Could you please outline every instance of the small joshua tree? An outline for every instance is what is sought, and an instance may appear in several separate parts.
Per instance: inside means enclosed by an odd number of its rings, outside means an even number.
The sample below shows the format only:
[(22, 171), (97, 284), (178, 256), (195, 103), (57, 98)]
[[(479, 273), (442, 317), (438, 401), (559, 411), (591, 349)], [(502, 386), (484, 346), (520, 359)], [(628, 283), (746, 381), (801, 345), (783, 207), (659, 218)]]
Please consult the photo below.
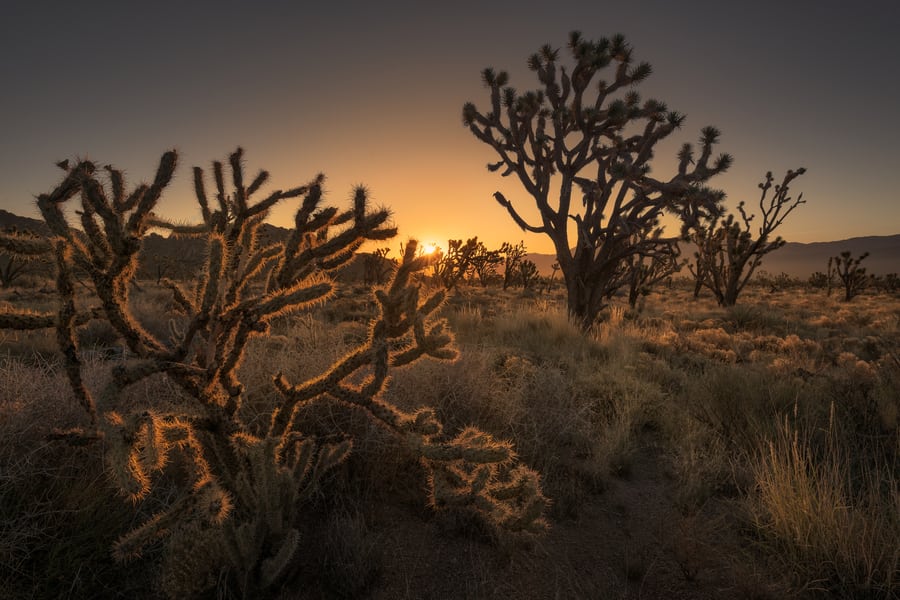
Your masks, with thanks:
[(529, 289), (539, 280), (539, 272), (536, 263), (528, 259), (520, 261), (518, 272), (524, 291)]
[(524, 241), (520, 241), (520, 243), (514, 245), (508, 242), (504, 242), (501, 246), (499, 252), (503, 262), (503, 289), (506, 290), (512, 283), (518, 271), (519, 264), (523, 260), (527, 253)]
[(362, 255), (363, 267), (363, 277), (365, 285), (380, 285), (384, 283), (395, 266), (393, 260), (386, 258), (390, 250), (388, 247), (382, 247)]
[(765, 181), (759, 184), (761, 191), (759, 203), (761, 222), (755, 236), (752, 230), (752, 222), (756, 215), (748, 214), (742, 201), (738, 206), (740, 221), (732, 214), (723, 219), (717, 214), (705, 224), (698, 224), (691, 237), (697, 246), (696, 265), (691, 269), (698, 283), (710, 289), (720, 306), (733, 306), (741, 292), (753, 275), (765, 255), (782, 247), (786, 242), (780, 236), (772, 238), (772, 234), (790, 213), (804, 202), (800, 193), (795, 200), (788, 195), (790, 182), (805, 172), (805, 168), (795, 170), (788, 170), (780, 184), (775, 184), (773, 196), (766, 198), (773, 187), (773, 177), (771, 171), (766, 174)]
[(483, 242), (478, 241), (474, 252), (470, 258), (470, 270), (473, 276), (477, 276), (482, 287), (486, 287), (489, 281), (496, 276), (496, 267), (503, 261), (500, 250), (488, 250)]
[(554, 262), (551, 266), (551, 274), (548, 278), (546, 292), (548, 295), (552, 290), (553, 284), (555, 280), (556, 275), (560, 268), (558, 262)]
[(472, 268), (473, 257), (479, 252), (479, 240), (475, 237), (468, 239), (465, 243), (461, 240), (448, 240), (447, 253), (439, 253), (434, 268), (435, 278), (448, 290), (454, 288), (466, 275)]
[(673, 243), (666, 245), (660, 245), (653, 254), (647, 255), (639, 254), (633, 255), (627, 260), (628, 298), (629, 306), (634, 310), (640, 295), (647, 295), (653, 286), (680, 271), (683, 265), (679, 260), (680, 252), (677, 244)]
[(866, 273), (866, 268), (860, 266), (861, 262), (870, 255), (866, 251), (857, 258), (853, 258), (850, 251), (844, 251), (838, 256), (829, 259), (829, 272), (833, 269), (844, 288), (844, 300), (848, 302), (858, 295), (868, 285), (870, 278)]
[[(216, 208), (210, 207), (203, 169), (194, 168), (195, 189), (204, 222), (196, 226), (178, 226), (162, 220), (152, 212), (175, 170), (176, 152), (163, 155), (154, 182), (127, 193), (122, 172), (107, 166), (108, 186), (92, 162), (61, 163), (67, 174), (57, 188), (38, 197), (38, 205), (53, 237), (49, 240), (4, 235), (3, 248), (27, 256), (50, 254), (55, 258), (59, 309), (56, 313), (0, 312), (0, 327), (21, 330), (55, 328), (68, 380), (89, 421), (82, 429), (56, 432), (55, 437), (79, 444), (103, 439), (108, 470), (127, 496), (136, 501), (145, 498), (174, 455), (180, 455), (189, 475), (181, 494), (153, 517), (117, 541), (114, 556), (127, 561), (154, 540), (166, 539), (169, 592), (178, 597), (200, 581), (192, 570), (204, 560), (225, 568), (246, 598), (272, 594), (288, 575), (302, 547), (298, 527), (306, 500), (315, 490), (322, 475), (347, 458), (353, 439), (319, 440), (296, 429), (296, 418), (302, 408), (327, 397), (360, 410), (397, 436), (421, 461), (427, 472), (431, 504), (437, 509), (455, 507), (470, 510), (489, 525), (517, 530), (539, 530), (545, 503), (535, 471), (516, 465), (511, 446), (471, 427), (448, 437), (430, 408), (404, 413), (381, 398), (390, 371), (426, 356), (446, 360), (455, 357), (445, 323), (433, 316), (445, 297), (442, 291), (422, 299), (410, 276), (430, 265), (431, 258), (417, 255), (417, 244), (411, 240), (389, 286), (374, 293), (381, 312), (370, 326), (366, 341), (314, 378), (296, 384), (273, 372), (273, 384), (281, 396), (267, 423), (245, 418), (241, 409), (245, 391), (239, 369), (249, 340), (267, 334), (272, 319), (327, 300), (335, 287), (329, 275), (347, 262), (364, 240), (383, 240), (394, 235), (385, 210), (369, 211), (366, 189), (357, 187), (350, 210), (322, 206), (322, 175), (306, 185), (250, 201), (269, 177), (265, 170), (246, 183), (240, 148), (230, 156), (231, 192), (226, 191), (224, 164), (213, 163)], [(191, 287), (165, 281), (183, 315), (166, 340), (151, 333), (130, 312), (129, 293), (145, 233), (150, 226), (167, 228), (177, 235), (197, 236), (206, 241), (205, 265)], [(111, 368), (109, 384), (97, 392), (85, 385), (76, 330), (92, 319), (106, 320), (123, 339), (133, 358)], [(163, 375), (182, 389), (189, 400), (167, 412), (123, 399), (128, 388), (154, 375)], [(261, 245), (258, 230), (271, 207), (281, 200), (303, 197), (290, 235), (283, 241)], [(70, 274), (76, 266), (87, 273), (100, 308), (90, 311), (80, 309)], [(70, 228), (61, 206), (79, 197), (82, 233)]]
[[(478, 140), (492, 148), (498, 160), (487, 167), (506, 176), (515, 175), (537, 206), (540, 220), (529, 222), (500, 191), (493, 196), (523, 230), (546, 235), (552, 240), (567, 290), (568, 311), (585, 330), (591, 327), (610, 296), (627, 282), (624, 264), (632, 255), (646, 254), (676, 239), (636, 237), (635, 232), (653, 231), (664, 213), (676, 214), (690, 225), (700, 216), (717, 211), (722, 194), (704, 186), (709, 179), (727, 169), (732, 161), (730, 155), (711, 156), (720, 133), (710, 126), (702, 130), (699, 156), (688, 143), (680, 148), (677, 173), (667, 180), (650, 176), (650, 165), (655, 146), (682, 125), (685, 117), (655, 99), (643, 101), (633, 88), (652, 73), (649, 63), (633, 63), (632, 50), (621, 35), (593, 42), (573, 31), (567, 44), (574, 63), (570, 70), (560, 64), (559, 51), (547, 44), (528, 59), (528, 66), (536, 74), (541, 87), (521, 94), (508, 85), (508, 73), (485, 69), (481, 76), (489, 92), (489, 109), (480, 112), (472, 102), (463, 105), (463, 122)], [(597, 75), (609, 67), (611, 80), (598, 80)]]

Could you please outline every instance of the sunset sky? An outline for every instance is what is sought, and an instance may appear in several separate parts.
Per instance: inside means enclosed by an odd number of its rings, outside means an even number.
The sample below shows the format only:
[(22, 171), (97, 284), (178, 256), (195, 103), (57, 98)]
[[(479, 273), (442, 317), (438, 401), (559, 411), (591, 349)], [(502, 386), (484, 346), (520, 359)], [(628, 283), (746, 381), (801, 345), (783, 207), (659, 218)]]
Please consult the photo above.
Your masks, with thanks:
[[(531, 2), (398, 2), (329, 0), (307, 9), (301, 1), (53, 2), (5, 0), (0, 9), (0, 116), (0, 208), (35, 218), (34, 196), (52, 188), (62, 176), (54, 161), (82, 156), (127, 170), (132, 185), (151, 177), (162, 152), (173, 147), (180, 151), (180, 168), (159, 209), (166, 217), (198, 221), (189, 167), (206, 166), (242, 145), (248, 170), (269, 169), (273, 188), (294, 187), (325, 171), (329, 203), (345, 205), (355, 183), (367, 184), (376, 203), (390, 207), (401, 235), (391, 246), (409, 237), (438, 242), (477, 235), (490, 247), (524, 239), (530, 252), (551, 252), (549, 239), (521, 232), (491, 196), (499, 188), (518, 206), (531, 207), (530, 198), (514, 183), (484, 169), (493, 154), (461, 125), (461, 106), (469, 99), (482, 109), (488, 104), (479, 73), (486, 66), (509, 70), (512, 85), (521, 91), (536, 88), (536, 78), (525, 66), (527, 57), (545, 43), (564, 48), (569, 30), (579, 29), (589, 40), (622, 32), (633, 46), (636, 61), (650, 61), (655, 73), (637, 89), (644, 98), (656, 97), (689, 118), (656, 155), (654, 174), (670, 176), (679, 144), (696, 141), (702, 126), (715, 124), (723, 133), (719, 149), (736, 157), (734, 167), (711, 183), (727, 192), (729, 206), (758, 201), (757, 184), (768, 169), (780, 176), (788, 168), (807, 167), (792, 189), (808, 201), (778, 231), (789, 241), (808, 242), (900, 233), (900, 70), (899, 10), (893, 1), (852, 2)], [(274, 223), (287, 226), (295, 205), (283, 205), (272, 214)]]

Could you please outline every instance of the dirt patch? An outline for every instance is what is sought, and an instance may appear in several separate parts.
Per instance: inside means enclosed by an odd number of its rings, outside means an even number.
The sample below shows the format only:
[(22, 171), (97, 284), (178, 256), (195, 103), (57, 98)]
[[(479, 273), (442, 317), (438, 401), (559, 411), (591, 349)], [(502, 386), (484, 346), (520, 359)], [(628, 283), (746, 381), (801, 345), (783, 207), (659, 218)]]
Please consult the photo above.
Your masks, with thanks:
[[(470, 530), (454, 533), (441, 516), (423, 520), (423, 514), (402, 506), (383, 505), (372, 511), (372, 534), (380, 540), (379, 574), (364, 596), (379, 600), (411, 598), (423, 600), (462, 599), (596, 599), (600, 598), (653, 599), (771, 598), (770, 586), (754, 573), (748, 562), (733, 559), (741, 553), (734, 525), (723, 518), (727, 511), (711, 505), (696, 515), (683, 515), (675, 503), (675, 484), (667, 474), (665, 458), (652, 433), (646, 434), (635, 455), (627, 478), (609, 479), (605, 490), (587, 498), (576, 519), (554, 522), (549, 533), (524, 543), (520, 540), (481, 541)], [(326, 590), (319, 590), (322, 598), (336, 597)]]

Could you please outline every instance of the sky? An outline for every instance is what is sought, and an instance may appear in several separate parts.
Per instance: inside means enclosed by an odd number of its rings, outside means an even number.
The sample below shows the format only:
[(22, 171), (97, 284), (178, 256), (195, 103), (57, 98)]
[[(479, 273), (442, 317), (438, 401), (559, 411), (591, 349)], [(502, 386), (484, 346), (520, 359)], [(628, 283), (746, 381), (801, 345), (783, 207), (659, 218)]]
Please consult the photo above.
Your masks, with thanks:
[[(529, 252), (553, 252), (549, 238), (521, 231), (491, 196), (499, 189), (526, 215), (534, 215), (532, 200), (516, 182), (485, 169), (494, 154), (462, 125), (461, 107), (468, 100), (485, 109), (489, 103), (479, 75), (484, 66), (507, 70), (519, 91), (539, 87), (525, 60), (545, 42), (565, 50), (569, 30), (578, 29), (590, 40), (622, 32), (633, 47), (635, 61), (650, 61), (655, 73), (636, 90), (688, 116), (686, 122), (655, 154), (654, 175), (672, 176), (678, 146), (697, 141), (701, 127), (713, 124), (723, 132), (717, 150), (734, 155), (735, 166), (710, 182), (727, 193), (727, 207), (758, 202), (758, 184), (769, 169), (779, 178), (788, 169), (808, 169), (790, 188), (807, 200), (777, 231), (788, 241), (811, 242), (900, 233), (900, 132), (899, 9), (894, 1), (819, 2), (590, 1), (448, 2), (342, 1), (307, 3), (295, 1), (57, 2), (5, 0), (0, 7), (0, 208), (37, 218), (34, 197), (53, 188), (63, 174), (53, 163), (66, 158), (87, 158), (124, 169), (132, 185), (151, 179), (163, 151), (177, 148), (181, 164), (157, 211), (178, 221), (199, 221), (190, 168), (225, 159), (238, 145), (244, 148), (247, 171), (269, 170), (272, 189), (295, 187), (324, 171), (328, 203), (347, 206), (355, 184), (366, 184), (375, 205), (390, 207), (400, 236), (386, 245), (396, 247), (409, 237), (436, 243), (478, 236), (490, 248), (524, 239)], [(287, 227), (297, 205), (285, 204), (273, 211), (271, 221)]]

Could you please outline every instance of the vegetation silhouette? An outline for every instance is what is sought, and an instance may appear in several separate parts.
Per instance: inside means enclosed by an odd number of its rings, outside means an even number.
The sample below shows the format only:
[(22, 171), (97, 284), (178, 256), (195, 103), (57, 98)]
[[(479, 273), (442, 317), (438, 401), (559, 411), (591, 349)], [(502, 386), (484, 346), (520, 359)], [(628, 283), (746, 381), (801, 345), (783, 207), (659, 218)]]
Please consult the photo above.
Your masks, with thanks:
[(854, 259), (850, 251), (843, 251), (839, 255), (829, 259), (828, 270), (829, 276), (833, 273), (840, 281), (844, 289), (844, 300), (849, 302), (863, 290), (868, 285), (870, 278), (866, 273), (866, 268), (861, 266), (862, 261), (868, 257), (869, 253), (865, 252)]
[(752, 229), (752, 221), (756, 215), (747, 213), (743, 202), (739, 203), (740, 223), (732, 213), (723, 220), (720, 214), (714, 214), (708, 222), (698, 224), (692, 229), (691, 238), (697, 246), (694, 264), (688, 266), (696, 281), (695, 298), (701, 286), (711, 290), (720, 306), (732, 306), (761, 263), (764, 256), (784, 246), (786, 241), (779, 236), (772, 238), (774, 232), (791, 212), (804, 202), (801, 192), (794, 201), (789, 195), (789, 184), (807, 171), (802, 167), (796, 170), (788, 170), (781, 183), (774, 186), (774, 193), (767, 199), (773, 183), (772, 173), (768, 172), (759, 187), (762, 191), (759, 202), (761, 221), (755, 238)]
[[(546, 235), (552, 240), (567, 291), (568, 310), (584, 330), (591, 327), (611, 295), (627, 283), (626, 260), (635, 255), (651, 257), (667, 250), (677, 237), (664, 238), (659, 219), (667, 213), (680, 217), (686, 229), (703, 217), (718, 214), (723, 194), (704, 185), (714, 176), (727, 170), (733, 161), (728, 153), (711, 158), (720, 134), (713, 126), (702, 129), (699, 156), (690, 144), (684, 144), (678, 154), (677, 173), (667, 180), (650, 175), (655, 146), (683, 125), (685, 117), (654, 98), (643, 101), (634, 88), (652, 73), (649, 63), (634, 63), (632, 49), (621, 34), (591, 42), (575, 31), (569, 35), (568, 49), (574, 64), (570, 70), (559, 64), (559, 50), (547, 44), (528, 59), (528, 66), (537, 76), (541, 88), (522, 93), (510, 86), (507, 72), (485, 68), (481, 79), (490, 92), (489, 110), (479, 111), (471, 101), (463, 106), (462, 120), (476, 138), (493, 149), (499, 160), (487, 166), (505, 177), (515, 175), (535, 203), (541, 217), (538, 223), (528, 222), (500, 191), (493, 196), (523, 230)], [(596, 78), (607, 67), (611, 72), (611, 82)]]

